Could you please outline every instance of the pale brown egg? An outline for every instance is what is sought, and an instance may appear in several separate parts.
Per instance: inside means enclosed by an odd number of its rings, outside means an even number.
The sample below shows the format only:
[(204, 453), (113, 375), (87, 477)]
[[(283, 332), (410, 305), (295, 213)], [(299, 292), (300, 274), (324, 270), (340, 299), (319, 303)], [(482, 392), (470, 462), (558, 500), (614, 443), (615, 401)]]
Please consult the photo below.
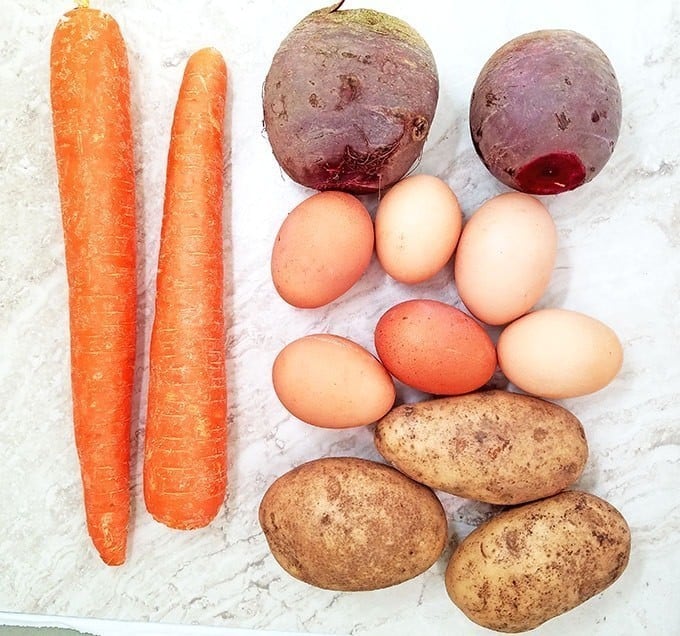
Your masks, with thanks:
[(444, 267), (453, 254), (461, 232), (462, 214), (456, 195), (444, 181), (434, 176), (419, 174), (401, 180), (384, 195), (377, 209), (375, 227), (377, 256), (384, 270), (397, 281), (412, 284), (422, 282), (432, 277)]
[(547, 209), (538, 199), (523, 193), (507, 193), (495, 197), (483, 204), (471, 217), (463, 229), (456, 253), (454, 271), (455, 282), (460, 298), (474, 316), (491, 326), (505, 324), (528, 312), (545, 292), (552, 274), (557, 253), (557, 234), (555, 225)]
[(345, 428), (365, 425), (377, 421), (391, 409), (395, 400), (395, 388), (392, 378), (379, 361), (367, 350), (350, 340), (340, 336), (329, 334), (316, 334), (303, 337), (290, 343), (279, 353), (274, 362), (272, 376), (275, 391), (283, 406), (298, 419), (315, 426), (331, 428)]
[(559, 399), (586, 395), (602, 389), (612, 381), (622, 367), (623, 353), (621, 343), (613, 330), (598, 320), (578, 312), (557, 308), (539, 310), (525, 315), (506, 327), (499, 337), (497, 346), (498, 360), (502, 371), (511, 382), (527, 393), (546, 398)]
[(341, 192), (327, 191), (313, 195), (298, 205), (285, 219), (276, 237), (272, 253), (271, 266), (272, 279), (276, 289), (282, 298), (291, 305), (301, 308), (317, 308), (332, 302), (349, 290), (360, 278), (370, 263), (374, 244), (373, 222), (365, 206), (354, 196)]

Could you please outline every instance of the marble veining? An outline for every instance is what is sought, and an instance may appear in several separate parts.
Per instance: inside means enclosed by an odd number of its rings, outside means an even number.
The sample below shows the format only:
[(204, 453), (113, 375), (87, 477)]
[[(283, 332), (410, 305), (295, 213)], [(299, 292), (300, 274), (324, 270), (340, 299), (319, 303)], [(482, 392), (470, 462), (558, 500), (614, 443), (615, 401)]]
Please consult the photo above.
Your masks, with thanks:
[[(116, 16), (128, 44), (132, 81), (139, 229), (139, 346), (134, 436), (133, 519), (127, 564), (109, 569), (97, 557), (85, 532), (78, 467), (72, 439), (67, 324), (67, 292), (49, 109), (49, 41), (58, 16), (74, 4), (68, 0), (17, 0), (0, 4), (0, 502), (0, 610), (20, 612), (339, 634), (490, 633), (470, 623), (447, 599), (442, 576), (453, 544), (490, 513), (492, 508), (441, 494), (450, 522), (451, 542), (442, 558), (424, 575), (388, 590), (347, 595), (311, 588), (287, 576), (270, 556), (257, 521), (257, 505), (269, 482), (296, 464), (319, 456), (348, 454), (378, 459), (370, 428), (333, 432), (305, 426), (288, 414), (278, 402), (270, 383), (271, 362), (285, 343), (304, 334), (323, 331), (345, 335), (373, 351), (372, 330), (379, 316), (391, 305), (406, 298), (432, 297), (459, 305), (449, 267), (426, 283), (410, 287), (391, 281), (374, 261), (356, 287), (328, 307), (311, 311), (293, 310), (277, 296), (268, 273), (272, 241), (284, 216), (310, 192), (290, 181), (275, 164), (262, 126), (261, 87), (272, 53), (296, 20), (323, 3), (306, 0), (283, 4), (272, 0), (91, 0)], [(623, 371), (607, 389), (588, 397), (563, 401), (584, 422), (592, 454), (579, 485), (609, 500), (620, 509), (631, 525), (633, 540), (631, 563), (622, 578), (602, 595), (535, 631), (542, 636), (680, 634), (677, 582), (680, 569), (680, 368), (679, 355), (680, 311), (680, 158), (677, 117), (680, 107), (680, 8), (674, 0), (620, 3), (574, 0), (569, 3), (479, 1), (467, 4), (368, 0), (347, 7), (368, 6), (400, 16), (419, 30), (433, 49), (440, 74), (441, 96), (433, 128), (416, 171), (440, 175), (455, 189), (466, 215), (503, 187), (488, 174), (474, 153), (467, 128), (467, 102), (478, 71), (495, 48), (517, 34), (544, 27), (573, 28), (594, 39), (609, 54), (623, 89), (623, 129), (611, 162), (593, 182), (572, 193), (546, 198), (559, 230), (559, 255), (551, 286), (538, 305), (571, 308), (598, 317), (616, 330), (626, 348)], [(230, 400), (229, 499), (217, 520), (204, 530), (187, 533), (165, 529), (146, 513), (141, 496), (139, 452), (143, 438), (148, 347), (170, 120), (184, 64), (191, 51), (208, 44), (220, 48), (229, 66), (230, 155), (226, 164), (225, 223)], [(400, 386), (400, 400), (419, 397)]]

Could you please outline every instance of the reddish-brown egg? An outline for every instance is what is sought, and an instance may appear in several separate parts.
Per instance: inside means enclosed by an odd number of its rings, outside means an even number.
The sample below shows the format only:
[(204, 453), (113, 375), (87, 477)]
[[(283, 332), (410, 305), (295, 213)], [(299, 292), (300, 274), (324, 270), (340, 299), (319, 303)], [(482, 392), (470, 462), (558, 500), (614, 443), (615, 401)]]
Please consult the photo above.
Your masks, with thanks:
[(378, 355), (389, 372), (406, 385), (425, 392), (441, 395), (453, 395), (467, 393), (480, 387), (490, 380), (496, 368), (496, 354), (494, 345), (486, 331), (474, 319), (454, 307), (435, 300), (417, 299), (403, 302), (389, 309), (379, 320), (375, 332), (375, 344)]
[(365, 206), (355, 197), (344, 192), (326, 191), (311, 196), (297, 206), (285, 219), (277, 235), (272, 252), (271, 269), (273, 283), (280, 296), (291, 305), (301, 308), (317, 308), (332, 302), (350, 289), (360, 278), (368, 266), (372, 257), (374, 242), (373, 222)]

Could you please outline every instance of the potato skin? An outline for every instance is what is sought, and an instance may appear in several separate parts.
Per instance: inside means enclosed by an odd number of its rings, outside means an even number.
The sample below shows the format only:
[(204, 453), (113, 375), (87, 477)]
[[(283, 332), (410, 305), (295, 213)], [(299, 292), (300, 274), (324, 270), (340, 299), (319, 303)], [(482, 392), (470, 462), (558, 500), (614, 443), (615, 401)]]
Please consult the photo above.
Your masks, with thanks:
[(505, 44), (492, 55), (482, 69), (473, 90), (470, 106), (470, 130), (475, 150), (490, 172), (505, 185), (529, 194), (548, 195), (571, 190), (589, 181), (599, 173), (610, 158), (619, 135), (622, 115), (621, 91), (610, 61), (597, 45), (582, 35), (571, 30), (551, 29), (524, 34)]
[(447, 541), (447, 521), (442, 505), (430, 489), (413, 481), (389, 466), (360, 458), (340, 457), (317, 459), (298, 466), (276, 480), (266, 491), (259, 508), (259, 520), (274, 558), (291, 575), (309, 584), (322, 588), (343, 591), (373, 590), (401, 583), (427, 570), (440, 556)]
[(492, 390), (396, 407), (376, 423), (374, 436), (377, 449), (387, 461), (416, 481), (458, 496), (494, 504), (513, 505), (543, 498), (555, 494), (573, 484), (581, 475), (588, 456), (588, 446), (582, 425), (574, 415), (559, 405), (526, 395), (497, 390)]
[(458, 545), (448, 564), (445, 577), (446, 589), (452, 601), (472, 622), (497, 631), (513, 633), (530, 630), (578, 605), (607, 588), (622, 574), (628, 562), (630, 551), (630, 532), (626, 521), (614, 507), (594, 495), (577, 491), (567, 491), (552, 497), (502, 512), (476, 529)]
[(275, 158), (286, 173), (297, 183), (319, 190), (340, 190), (357, 194), (384, 190), (402, 177), (420, 155), (435, 114), (439, 90), (438, 75), (433, 55), (426, 42), (412, 27), (395, 17), (368, 9), (334, 10), (330, 7), (313, 12), (294, 27), (276, 51), (263, 87), (263, 110), (265, 127)]

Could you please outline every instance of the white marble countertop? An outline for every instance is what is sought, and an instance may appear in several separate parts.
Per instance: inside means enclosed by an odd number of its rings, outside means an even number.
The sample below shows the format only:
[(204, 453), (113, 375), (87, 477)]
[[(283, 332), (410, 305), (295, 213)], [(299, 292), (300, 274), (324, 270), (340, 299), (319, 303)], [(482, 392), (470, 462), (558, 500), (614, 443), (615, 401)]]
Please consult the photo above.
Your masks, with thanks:
[[(420, 286), (407, 287), (389, 280), (374, 260), (365, 276), (346, 296), (320, 311), (293, 310), (277, 296), (268, 273), (272, 241), (284, 216), (309, 193), (286, 178), (275, 163), (261, 125), (261, 86), (273, 52), (296, 20), (324, 3), (310, 0), (283, 3), (272, 0), (92, 0), (117, 18), (127, 42), (133, 79), (133, 112), (136, 137), (139, 220), (141, 345), (138, 358), (141, 396), (145, 385), (144, 353), (149, 333), (169, 126), (184, 62), (194, 49), (211, 44), (222, 50), (230, 69), (231, 158), (227, 170), (226, 231), (229, 325), (230, 436), (229, 499), (218, 519), (203, 531), (175, 533), (154, 522), (143, 508), (139, 476), (144, 400), (137, 399), (133, 522), (127, 563), (118, 569), (104, 566), (92, 548), (84, 527), (80, 484), (71, 426), (66, 282), (48, 95), (49, 41), (58, 16), (72, 6), (71, 0), (14, 0), (0, 4), (0, 589), (0, 611), (317, 633), (390, 635), (488, 632), (469, 623), (447, 598), (442, 578), (450, 548), (425, 575), (379, 592), (344, 594), (314, 589), (287, 576), (271, 557), (257, 521), (257, 506), (268, 483), (294, 465), (324, 455), (352, 454), (377, 459), (370, 429), (339, 431), (314, 429), (297, 421), (278, 403), (269, 379), (273, 357), (287, 342), (306, 333), (329, 331), (351, 338), (373, 351), (372, 332), (378, 317), (396, 301), (420, 296), (458, 302), (449, 271)], [(633, 538), (631, 562), (621, 579), (604, 593), (534, 632), (542, 636), (680, 634), (680, 489), (680, 156), (677, 119), (680, 105), (680, 11), (675, 0), (617, 2), (573, 0), (569, 3), (478, 1), (455, 3), (368, 0), (346, 4), (388, 11), (410, 22), (429, 42), (439, 66), (442, 97), (419, 170), (441, 176), (454, 188), (467, 215), (502, 188), (476, 159), (467, 128), (467, 103), (477, 73), (494, 48), (520, 33), (544, 27), (573, 28), (594, 39), (610, 56), (623, 89), (623, 130), (611, 162), (593, 182), (572, 193), (546, 198), (559, 230), (559, 258), (550, 288), (539, 305), (566, 307), (598, 317), (616, 330), (625, 346), (624, 370), (608, 388), (592, 396), (563, 402), (584, 422), (592, 452), (580, 486), (611, 501), (628, 518)], [(453, 537), (461, 537), (486, 514), (484, 508), (442, 494)]]

